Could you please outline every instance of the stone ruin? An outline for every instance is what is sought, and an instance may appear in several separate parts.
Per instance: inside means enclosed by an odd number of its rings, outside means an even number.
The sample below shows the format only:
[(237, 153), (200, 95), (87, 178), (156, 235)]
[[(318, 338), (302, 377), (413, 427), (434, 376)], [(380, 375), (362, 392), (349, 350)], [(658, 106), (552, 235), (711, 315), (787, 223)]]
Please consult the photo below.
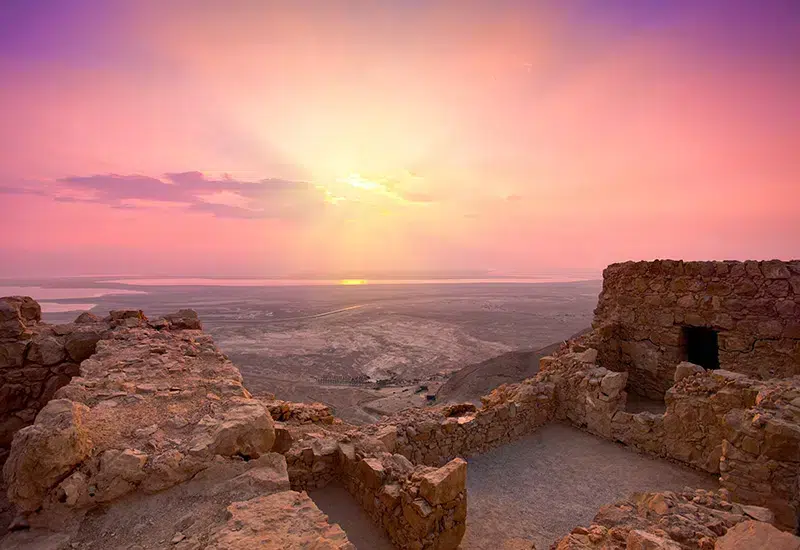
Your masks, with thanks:
[(800, 262), (762, 261), (728, 262), (687, 262), (666, 261), (632, 262), (610, 265), (604, 272), (604, 281), (593, 325), (605, 335), (599, 345), (599, 361), (608, 369), (629, 372), (629, 387), (633, 392), (661, 400), (672, 385), (676, 364), (687, 360), (708, 369), (723, 369), (760, 379), (785, 378), (800, 374), (800, 305), (796, 299), (800, 294)]
[[(227, 549), (240, 548), (353, 548), (345, 533), (319, 510), (304, 492), (341, 483), (398, 549), (457, 549), (467, 525), (466, 458), (523, 436), (552, 421), (564, 422), (646, 453), (719, 475), (721, 490), (641, 493), (602, 508), (589, 526), (578, 527), (552, 546), (558, 550), (625, 549), (800, 548), (800, 539), (792, 535), (800, 505), (800, 381), (797, 328), (800, 306), (800, 262), (662, 262), (615, 264), (606, 270), (594, 329), (541, 360), (539, 373), (523, 382), (500, 386), (482, 398), (480, 407), (469, 403), (408, 409), (367, 426), (347, 426), (322, 404), (297, 404), (248, 393), (237, 370), (202, 331), (198, 316), (188, 309), (152, 322), (139, 311), (112, 312), (105, 320), (85, 314), (66, 326), (41, 323), (38, 305), (27, 297), (0, 299), (0, 359), (4, 398), (0, 424), (13, 439), (3, 468), (7, 493), (18, 514), (0, 548), (73, 548), (102, 535), (91, 510), (103, 505), (109, 517), (135, 517), (136, 535), (125, 548)], [(626, 411), (629, 392), (664, 399), (664, 413)], [(531, 542), (508, 540), (506, 548), (532, 548)], [(718, 346), (715, 362), (708, 346), (714, 333)], [(692, 342), (694, 329), (706, 329), (700, 344)]]

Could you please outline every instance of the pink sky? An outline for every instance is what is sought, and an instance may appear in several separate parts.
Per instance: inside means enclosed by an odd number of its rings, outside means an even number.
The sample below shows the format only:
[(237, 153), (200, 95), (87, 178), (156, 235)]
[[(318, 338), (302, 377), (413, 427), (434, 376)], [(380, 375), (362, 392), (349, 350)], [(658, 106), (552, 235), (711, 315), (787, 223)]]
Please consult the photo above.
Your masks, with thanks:
[(791, 2), (664, 2), (610, 0), (603, 10), (588, 2), (433, 2), (205, 2), (76, 2), (70, 8), (43, 13), (12, 0), (0, 12), (0, 277), (117, 273), (140, 274), (271, 275), (302, 271), (333, 272), (488, 270), (519, 274), (571, 268), (598, 268), (615, 261), (664, 257), (692, 259), (800, 258), (800, 10)]

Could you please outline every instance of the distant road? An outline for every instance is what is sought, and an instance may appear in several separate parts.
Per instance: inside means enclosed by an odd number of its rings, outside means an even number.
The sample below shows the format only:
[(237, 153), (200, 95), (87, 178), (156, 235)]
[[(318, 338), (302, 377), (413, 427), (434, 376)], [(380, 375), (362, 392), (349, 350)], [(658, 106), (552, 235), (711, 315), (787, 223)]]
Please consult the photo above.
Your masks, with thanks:
[(211, 323), (221, 323), (244, 324), (252, 323), (255, 324), (274, 323), (288, 321), (305, 320), (325, 317), (365, 307), (369, 304), (359, 304), (316, 314), (291, 317), (258, 319), (242, 319), (220, 318), (216, 318), (204, 314), (203, 319)]

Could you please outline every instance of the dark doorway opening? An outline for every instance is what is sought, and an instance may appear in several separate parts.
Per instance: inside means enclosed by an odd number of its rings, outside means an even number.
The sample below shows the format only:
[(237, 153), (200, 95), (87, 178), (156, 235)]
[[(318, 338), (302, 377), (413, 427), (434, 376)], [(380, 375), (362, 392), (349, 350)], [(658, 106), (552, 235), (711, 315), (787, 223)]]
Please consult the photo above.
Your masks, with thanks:
[(719, 369), (719, 358), (718, 335), (717, 331), (707, 327), (684, 327), (683, 332), (684, 356), (687, 361), (699, 365), (706, 369)]

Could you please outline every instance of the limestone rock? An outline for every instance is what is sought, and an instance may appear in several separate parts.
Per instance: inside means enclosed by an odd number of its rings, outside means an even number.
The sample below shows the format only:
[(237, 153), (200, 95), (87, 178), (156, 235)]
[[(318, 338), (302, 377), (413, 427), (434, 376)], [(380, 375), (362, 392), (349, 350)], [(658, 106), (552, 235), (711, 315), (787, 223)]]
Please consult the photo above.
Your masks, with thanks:
[(629, 374), (622, 372), (610, 372), (604, 376), (601, 381), (601, 388), (602, 392), (612, 398), (617, 397), (621, 391), (625, 388)]
[[(4, 342), (0, 341), (0, 368), (15, 367), (20, 367), (23, 365), (25, 353), (29, 342), (23, 341), (8, 341)], [(0, 302), (0, 307), (2, 307), (2, 302)]]
[(66, 400), (55, 400), (49, 402), (40, 412), (33, 425), (22, 429), (15, 435), (10, 454), (4, 468), (4, 478), (8, 486), (9, 499), (24, 511), (32, 511), (37, 509), (48, 491), (64, 478), (73, 468), (84, 460), (91, 452), (92, 444), (82, 424), (82, 415), (89, 411), (86, 406)]
[(393, 425), (388, 425), (380, 428), (375, 437), (383, 443), (388, 453), (394, 453), (397, 436), (397, 428)]
[(467, 462), (460, 458), (455, 458), (444, 466), (424, 475), (421, 480), (420, 493), (428, 502), (434, 505), (442, 504), (451, 501), (461, 492), (465, 490), (466, 484)]
[(642, 530), (631, 530), (628, 536), (626, 550), (681, 550), (681, 545), (672, 540), (657, 536)]
[(89, 312), (83, 312), (75, 319), (74, 324), (90, 324), (94, 323), (101, 322), (100, 317)]
[(48, 366), (54, 365), (63, 361), (66, 357), (64, 346), (61, 341), (54, 337), (49, 335), (37, 335), (32, 340), (28, 349), (27, 356), (28, 361), (38, 364)]
[(0, 298), (0, 338), (15, 338), (21, 335), (26, 329), (28, 325), (33, 325), (37, 323), (41, 320), (41, 309), (38, 303), (31, 298), (26, 296), (12, 296)]
[(683, 361), (676, 366), (674, 377), (674, 382), (676, 383), (685, 378), (694, 374), (706, 372), (704, 368), (698, 365), (691, 363), (687, 361)]
[(182, 309), (175, 313), (166, 315), (163, 318), (168, 322), (171, 329), (184, 330), (202, 330), (202, 324), (196, 311), (192, 309)]
[(775, 522), (775, 514), (767, 508), (759, 506), (739, 504), (743, 511), (747, 516), (755, 520), (772, 524)]
[(373, 489), (377, 489), (381, 484), (385, 476), (385, 472), (382, 464), (380, 460), (376, 458), (365, 458), (358, 463), (358, 472), (360, 478), (366, 486)]
[(271, 452), (276, 453), (283, 454), (291, 448), (293, 441), (291, 433), (282, 423), (274, 423), (275, 438)]
[(800, 550), (800, 538), (779, 530), (770, 524), (757, 521), (746, 521), (738, 524), (727, 531), (725, 535), (717, 539), (714, 550)]
[(275, 433), (272, 419), (264, 407), (259, 403), (253, 401), (242, 403), (224, 413), (220, 420), (211, 419), (203, 425), (198, 426), (199, 432), (193, 440), (190, 451), (194, 454), (207, 456), (212, 455), (233, 456), (238, 454), (249, 457), (256, 457), (271, 450), (275, 440)]
[(97, 343), (102, 339), (103, 333), (102, 328), (90, 325), (85, 325), (67, 336), (65, 344), (66, 349), (72, 361), (79, 363), (88, 358), (95, 353)]
[(212, 536), (207, 547), (210, 550), (239, 550), (245, 548), (260, 548), (266, 550), (296, 550), (307, 549), (330, 550), (356, 550), (342, 529), (336, 524), (328, 524), (328, 519), (305, 493), (287, 491), (232, 504), (228, 508), (229, 519), (225, 525)]

